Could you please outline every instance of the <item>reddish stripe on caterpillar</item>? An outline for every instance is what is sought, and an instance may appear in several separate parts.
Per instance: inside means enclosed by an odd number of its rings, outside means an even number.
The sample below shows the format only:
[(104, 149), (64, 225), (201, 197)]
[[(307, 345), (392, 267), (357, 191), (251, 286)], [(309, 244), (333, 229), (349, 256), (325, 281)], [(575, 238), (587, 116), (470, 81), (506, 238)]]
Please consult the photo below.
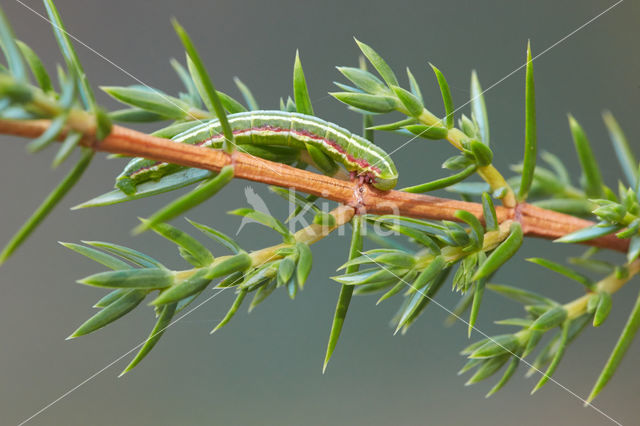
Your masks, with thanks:
[[(228, 119), (233, 131), (235, 141), (241, 150), (256, 151), (255, 155), (275, 161), (286, 162), (278, 155), (284, 149), (305, 149), (309, 151), (317, 166), (326, 173), (337, 163), (342, 164), (349, 172), (353, 171), (377, 188), (383, 190), (392, 189), (397, 182), (398, 175), (395, 166), (389, 157), (382, 149), (363, 138), (333, 124), (312, 116), (279, 111), (252, 111), (228, 115)], [(117, 179), (116, 187), (128, 194), (136, 193), (136, 185), (145, 181), (159, 179), (184, 168), (178, 166), (138, 158), (131, 161)], [(210, 120), (194, 127), (172, 138), (177, 142), (194, 144), (219, 148), (224, 138), (219, 120)], [(287, 159), (291, 160), (290, 150)], [(325, 170), (322, 163), (323, 158)]]

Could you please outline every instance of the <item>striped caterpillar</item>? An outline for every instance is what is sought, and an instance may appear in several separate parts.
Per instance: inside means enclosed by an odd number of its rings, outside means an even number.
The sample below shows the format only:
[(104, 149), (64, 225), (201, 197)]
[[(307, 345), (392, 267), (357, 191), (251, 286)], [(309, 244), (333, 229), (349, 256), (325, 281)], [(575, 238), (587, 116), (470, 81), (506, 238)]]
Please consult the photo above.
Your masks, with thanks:
[[(251, 111), (231, 114), (228, 118), (239, 151), (271, 160), (290, 164), (298, 160), (301, 151), (306, 150), (319, 168), (325, 173), (331, 175), (337, 171), (336, 162), (343, 165), (353, 175), (381, 190), (390, 190), (396, 185), (398, 176), (394, 163), (384, 151), (367, 140), (333, 124), (312, 116), (282, 111)], [(151, 180), (156, 180), (185, 168), (177, 165), (140, 158), (135, 158), (129, 162), (116, 181), (116, 187), (128, 195), (136, 193), (136, 185)], [(224, 138), (219, 120), (215, 119), (203, 123), (173, 137), (173, 141), (221, 149)]]

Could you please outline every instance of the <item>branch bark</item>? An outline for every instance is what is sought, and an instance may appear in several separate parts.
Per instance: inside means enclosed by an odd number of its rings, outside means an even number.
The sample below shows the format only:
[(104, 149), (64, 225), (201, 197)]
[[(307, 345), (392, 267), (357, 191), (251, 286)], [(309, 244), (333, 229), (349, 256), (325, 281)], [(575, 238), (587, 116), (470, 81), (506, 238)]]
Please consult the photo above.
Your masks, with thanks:
[[(380, 191), (370, 186), (360, 186), (353, 182), (333, 178), (262, 159), (238, 152), (228, 155), (222, 151), (185, 144), (175, 143), (169, 140), (148, 135), (125, 127), (114, 125), (109, 136), (100, 141), (96, 141), (92, 131), (85, 134), (81, 144), (98, 151), (136, 156), (193, 167), (216, 171), (229, 164), (233, 164), (235, 176), (243, 179), (290, 188), (344, 204), (362, 212), (377, 214), (395, 214), (424, 219), (457, 221), (455, 210), (466, 210), (482, 219), (482, 206), (479, 204), (399, 191)], [(552, 240), (585, 227), (593, 225), (593, 222), (544, 209), (522, 202), (514, 208), (495, 207), (500, 222), (510, 219), (520, 221), (525, 235)], [(50, 126), (50, 120), (12, 120), (0, 119), (0, 133), (36, 139)], [(628, 250), (628, 241), (610, 235), (586, 242), (586, 244), (624, 252)], [(60, 140), (66, 135), (60, 134)]]

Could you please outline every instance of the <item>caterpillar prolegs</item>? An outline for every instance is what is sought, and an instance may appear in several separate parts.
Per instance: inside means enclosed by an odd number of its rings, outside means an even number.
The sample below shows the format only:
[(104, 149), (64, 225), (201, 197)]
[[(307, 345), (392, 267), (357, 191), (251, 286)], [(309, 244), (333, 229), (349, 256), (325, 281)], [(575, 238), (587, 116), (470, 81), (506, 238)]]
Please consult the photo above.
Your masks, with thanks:
[[(327, 174), (332, 174), (331, 169), (336, 167), (335, 163), (342, 164), (347, 171), (354, 173), (377, 188), (383, 190), (390, 190), (397, 184), (398, 175), (394, 164), (387, 154), (381, 148), (341, 127), (312, 116), (282, 111), (252, 111), (233, 114), (227, 116), (240, 151), (278, 162), (290, 164), (297, 160), (301, 151), (306, 150), (317, 165)], [(155, 180), (184, 169), (182, 166), (140, 158), (135, 158), (129, 162), (116, 181), (116, 187), (128, 194), (135, 194), (136, 185), (151, 180)], [(224, 138), (219, 120), (215, 119), (203, 123), (173, 137), (173, 141), (221, 149)]]

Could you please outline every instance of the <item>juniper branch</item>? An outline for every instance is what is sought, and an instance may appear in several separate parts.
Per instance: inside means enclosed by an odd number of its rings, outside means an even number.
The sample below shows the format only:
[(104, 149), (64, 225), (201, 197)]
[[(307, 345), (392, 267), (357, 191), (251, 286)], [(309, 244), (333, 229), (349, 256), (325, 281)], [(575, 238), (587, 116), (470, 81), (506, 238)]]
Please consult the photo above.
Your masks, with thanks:
[[(95, 304), (102, 309), (79, 327), (71, 337), (85, 335), (107, 325), (134, 309), (150, 292), (160, 292), (152, 302), (158, 318), (151, 335), (125, 372), (134, 367), (152, 349), (175, 313), (186, 307), (215, 279), (227, 276), (216, 285), (220, 288), (237, 287), (237, 299), (214, 331), (228, 322), (248, 292), (255, 292), (249, 310), (261, 303), (278, 287), (285, 287), (292, 299), (303, 287), (313, 264), (309, 246), (354, 219), (354, 236), (346, 273), (331, 278), (343, 285), (336, 316), (341, 325), (351, 295), (386, 291), (379, 302), (404, 291), (404, 302), (392, 322), (403, 334), (422, 312), (455, 267), (452, 288), (464, 294), (461, 313), (470, 305), (469, 332), (474, 328), (485, 287), (525, 304), (526, 318), (509, 318), (498, 323), (524, 328), (520, 332), (488, 338), (465, 349), (470, 359), (463, 371), (478, 367), (469, 384), (488, 378), (513, 356), (512, 362), (490, 394), (502, 387), (517, 368), (518, 360), (532, 352), (545, 332), (561, 329), (533, 363), (533, 371), (549, 365), (533, 392), (549, 381), (569, 343), (592, 317), (594, 326), (599, 326), (611, 310), (611, 296), (640, 271), (640, 200), (635, 160), (624, 136), (612, 117), (604, 117), (630, 186), (620, 185), (618, 197), (606, 187), (585, 133), (577, 121), (570, 116), (570, 125), (584, 175), (584, 193), (573, 189), (565, 167), (549, 155), (542, 157), (555, 171), (536, 167), (535, 100), (530, 48), (527, 53), (525, 158), (520, 169), (521, 179), (517, 200), (511, 185), (492, 164), (487, 113), (477, 75), (471, 76), (471, 119), (463, 114), (455, 128), (453, 100), (444, 75), (433, 66), (442, 94), (446, 117), (439, 119), (424, 106), (420, 89), (409, 70), (410, 91), (402, 88), (391, 68), (372, 48), (358, 41), (359, 47), (385, 83), (363, 68), (338, 68), (357, 88), (336, 84), (347, 91), (331, 95), (360, 112), (402, 112), (408, 119), (372, 127), (371, 117), (365, 114), (365, 135), (377, 130), (398, 131), (433, 140), (446, 140), (462, 152), (444, 162), (444, 168), (460, 171), (446, 178), (397, 191), (382, 191), (372, 178), (355, 182), (333, 171), (339, 167), (311, 146), (292, 160), (270, 156), (256, 157), (232, 150), (234, 135), (225, 115), (246, 111), (243, 105), (215, 89), (190, 38), (177, 23), (173, 23), (188, 53), (189, 77), (180, 64), (173, 64), (188, 90), (191, 101), (133, 87), (102, 89), (132, 108), (107, 114), (95, 104), (93, 94), (52, 1), (45, 2), (68, 68), (60, 74), (61, 94), (54, 93), (45, 70), (23, 43), (17, 45), (0, 11), (0, 39), (10, 70), (0, 73), (0, 95), (6, 96), (4, 109), (16, 102), (23, 114), (2, 115), (23, 120), (0, 119), (0, 133), (36, 138), (29, 150), (41, 150), (54, 140), (65, 141), (53, 164), (59, 164), (78, 143), (84, 146), (84, 159), (26, 223), (0, 258), (7, 257), (71, 186), (66, 181), (78, 180), (94, 150), (150, 159), (214, 172), (218, 174), (141, 224), (178, 245), (180, 256), (194, 267), (186, 270), (169, 270), (151, 256), (111, 243), (87, 242), (88, 247), (72, 244), (64, 245), (112, 269), (78, 281), (83, 284), (114, 289)], [(253, 218), (282, 235), (283, 243), (248, 253), (227, 236), (202, 224), (192, 224), (235, 254), (217, 257), (192, 236), (164, 222), (214, 194), (234, 177), (275, 185), (281, 195), (291, 195), (281, 188), (292, 188), (311, 195), (297, 198), (298, 207), (310, 205), (319, 197), (342, 203), (328, 215), (317, 211), (313, 224), (293, 234), (278, 219), (252, 209), (239, 209), (229, 213)], [(488, 284), (493, 275), (521, 246), (524, 235), (591, 245), (628, 252), (624, 266), (603, 265), (608, 276), (598, 282), (558, 263), (537, 257), (529, 260), (583, 284), (587, 294), (565, 304), (520, 288)], [(191, 121), (217, 117), (225, 136), (224, 151), (162, 139)], [(398, 232), (424, 248), (411, 253), (384, 240), (384, 248), (361, 252), (360, 214), (363, 220)], [(493, 193), (482, 193), (482, 204), (415, 194), (456, 184), (476, 171)], [(611, 377), (640, 326), (640, 297), (589, 399), (594, 398)], [(282, 103), (281, 110), (314, 115), (298, 55), (294, 67), (294, 99)], [(549, 196), (557, 209), (580, 216), (591, 212), (601, 220), (599, 224), (525, 203), (527, 193)], [(151, 135), (111, 124), (112, 119), (126, 122), (172, 120), (174, 124)], [(18, 46), (27, 59), (41, 88), (26, 83)], [(247, 87), (239, 85), (251, 109), (258, 108)], [(336, 344), (340, 326), (331, 333), (327, 360)], [(596, 267), (592, 249), (579, 259)], [(308, 164), (330, 176), (304, 171)], [(502, 206), (494, 209), (492, 197), (502, 200)], [(198, 94), (209, 111), (201, 110)], [(416, 219), (437, 219), (438, 223)], [(193, 170), (211, 177), (210, 172)], [(465, 227), (449, 221), (464, 222)]]
[[(503, 199), (504, 206), (508, 208), (512, 208), (516, 206), (516, 200), (513, 191), (507, 183), (505, 179), (501, 174), (491, 163), (490, 165), (479, 167), (477, 172), (490, 186), (492, 190), (497, 190), (500, 188), (506, 188), (507, 191)], [(462, 131), (456, 128), (449, 129), (446, 139), (457, 149), (462, 150), (462, 141), (468, 138)], [(425, 108), (418, 118), (420, 122), (428, 126), (438, 126), (441, 122), (439, 119), (427, 110)]]
[[(299, 191), (329, 199), (374, 214), (398, 214), (415, 218), (460, 221), (455, 215), (456, 210), (466, 210), (482, 220), (482, 204), (398, 191), (380, 191), (368, 186), (358, 186), (352, 182), (333, 178), (262, 159), (239, 152), (228, 154), (221, 151), (185, 144), (179, 144), (121, 126), (114, 125), (110, 134), (99, 142), (95, 136), (95, 127), (90, 114), (84, 114), (82, 118), (69, 124), (74, 130), (81, 131), (84, 135), (80, 143), (97, 151), (138, 156), (185, 166), (217, 171), (229, 164), (233, 164), (235, 177), (277, 186), (293, 188)], [(499, 222), (511, 219), (520, 222), (525, 235), (553, 240), (580, 229), (594, 225), (591, 221), (537, 207), (527, 203), (520, 203), (513, 208), (495, 207)], [(50, 125), (51, 120), (16, 120), (0, 119), (0, 133), (32, 138), (40, 136)], [(625, 252), (629, 242), (611, 235), (587, 241), (589, 245)], [(61, 132), (58, 139), (63, 140), (67, 132)]]
[[(640, 272), (640, 260), (637, 260), (627, 265), (626, 269), (626, 273), (622, 276), (617, 272), (612, 273), (601, 280), (594, 286), (594, 292), (606, 292), (610, 295), (618, 291), (636, 275)], [(564, 305), (570, 319), (576, 318), (587, 312), (587, 306), (590, 298), (594, 293), (590, 292)]]

